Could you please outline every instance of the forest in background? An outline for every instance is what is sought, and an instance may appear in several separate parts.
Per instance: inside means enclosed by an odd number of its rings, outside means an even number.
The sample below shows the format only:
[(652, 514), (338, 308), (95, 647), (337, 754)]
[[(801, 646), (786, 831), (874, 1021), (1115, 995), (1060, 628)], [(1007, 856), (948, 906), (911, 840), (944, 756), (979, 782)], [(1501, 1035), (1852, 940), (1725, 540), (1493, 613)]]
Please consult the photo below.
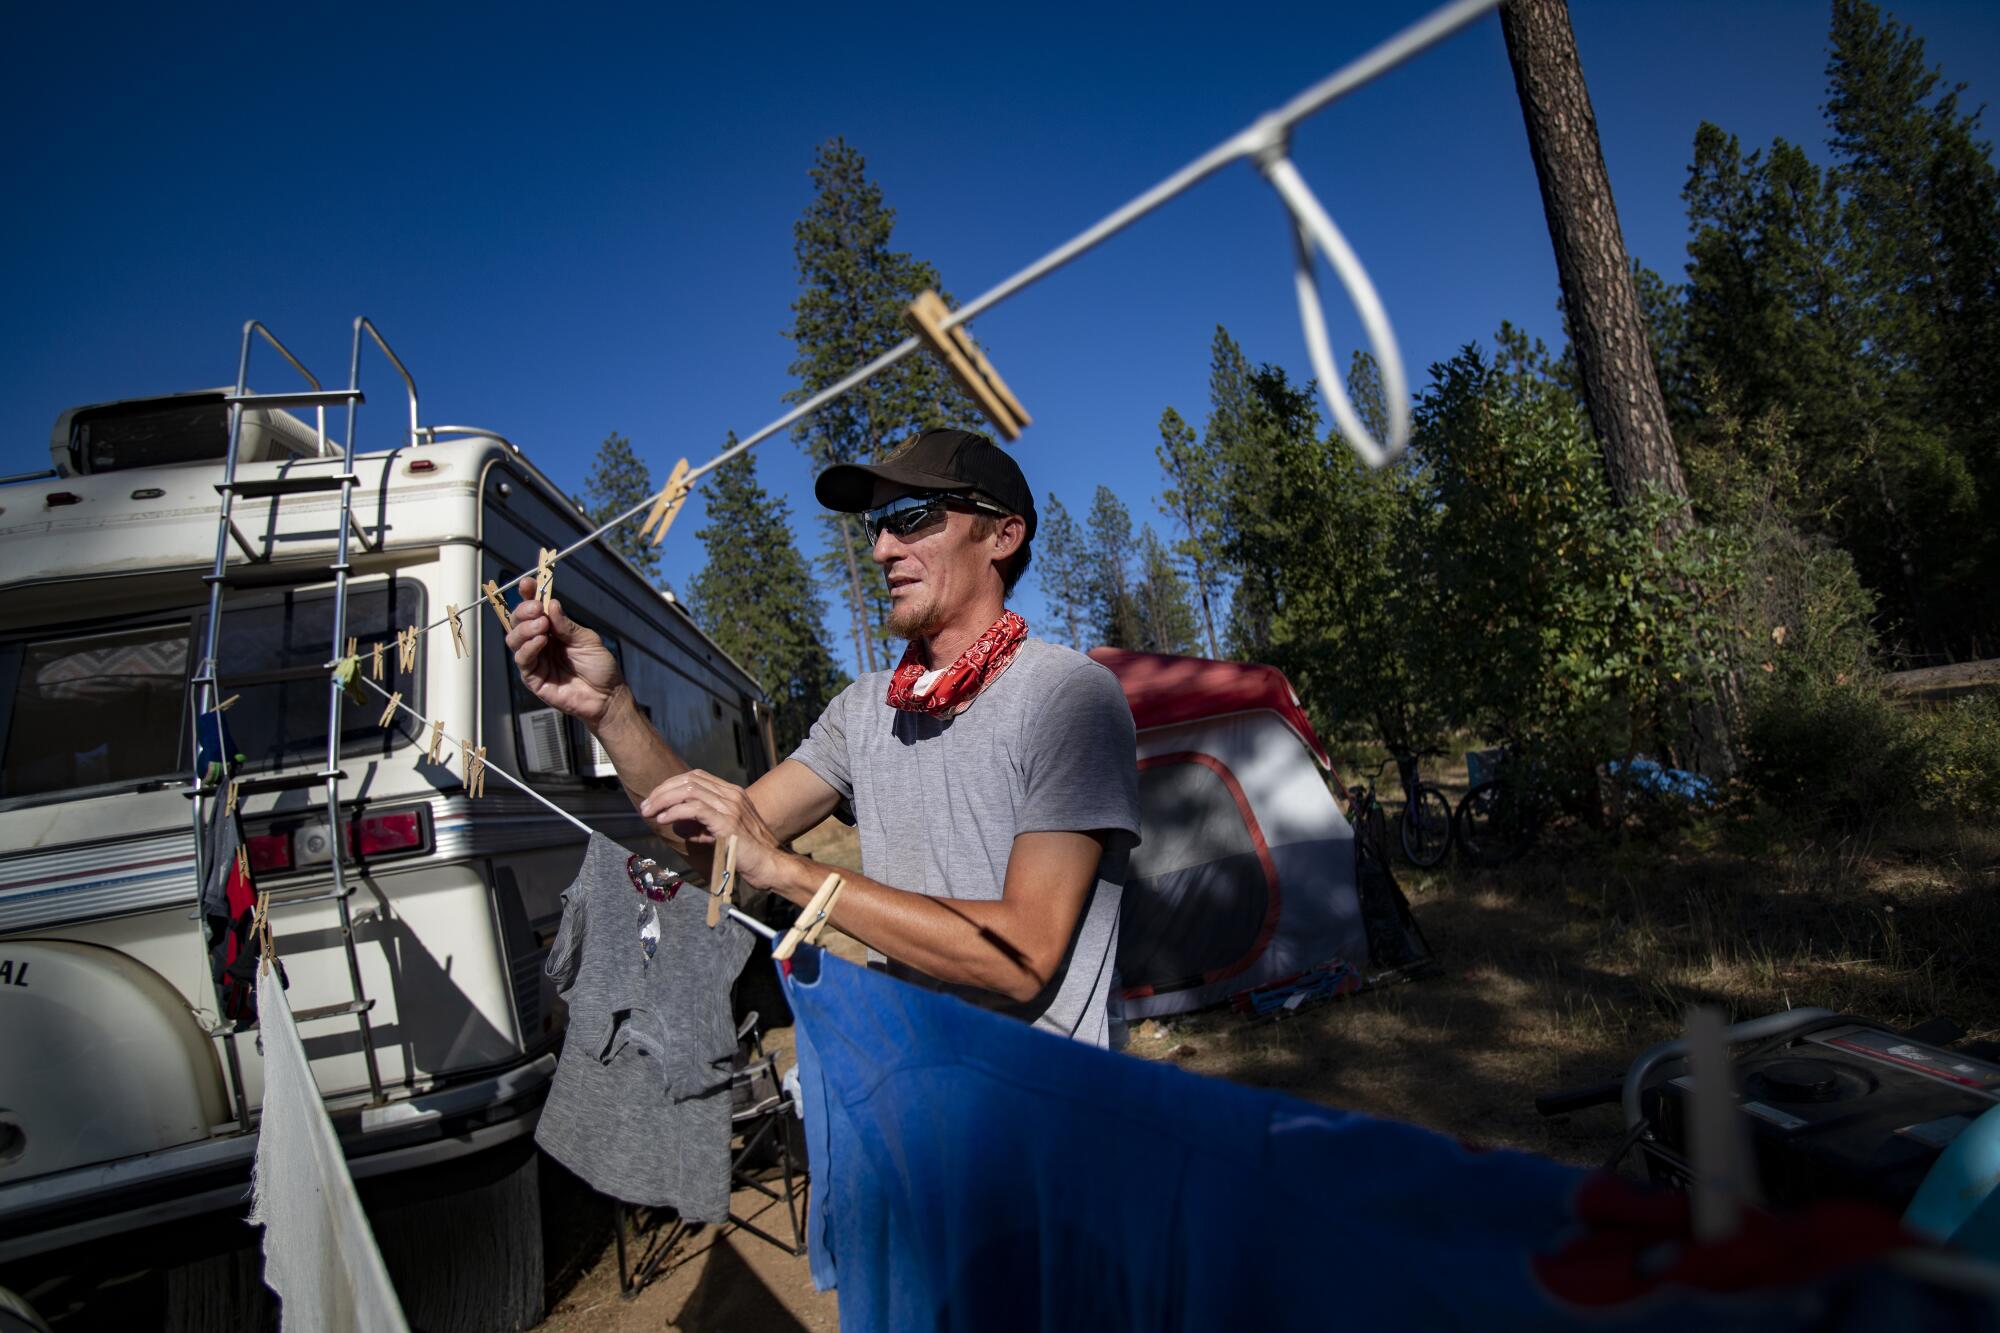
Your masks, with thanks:
[[(1206, 412), (1166, 405), (1156, 426), (1160, 492), (1141, 499), (1101, 484), (1080, 519), (1052, 493), (1044, 500), (1032, 567), (1050, 609), (1047, 638), (1268, 662), (1283, 668), (1321, 729), (1419, 751), (1468, 733), (1532, 754), (1586, 806), (1602, 760), (1641, 753), (1680, 757), (1691, 710), (1727, 703), (1765, 795), (1838, 812), (1892, 798), (1957, 809), (2000, 810), (2000, 713), (1979, 700), (1921, 716), (1892, 708), (1879, 690), (1884, 669), (1994, 655), (2000, 591), (2000, 187), (1978, 110), (1927, 61), (1921, 37), (1863, 0), (1834, 0), (1830, 12), (1823, 152), (1779, 140), (1748, 151), (1724, 126), (1700, 125), (1684, 188), (1690, 234), (1681, 283), (1633, 268), (1689, 495), (1619, 505), (1612, 496), (1570, 348), (1549, 349), (1506, 324), (1432, 368), (1416, 392), (1413, 448), (1390, 468), (1368, 473), (1321, 418), (1314, 390), (1215, 331)], [(763, 491), (747, 453), (705, 486), (707, 563), (684, 593), (698, 621), (778, 699), (780, 749), (794, 741), (845, 680), (831, 643), (844, 639), (861, 671), (892, 665), (881, 586), (854, 518), (821, 514), (823, 555), (802, 556), (787, 504)], [(933, 266), (893, 246), (894, 215), (856, 147), (836, 138), (815, 151), (813, 201), (795, 224), (794, 397), (809, 396), (902, 339), (901, 312), (917, 292), (940, 285)], [(929, 358), (913, 357), (803, 422), (794, 437), (816, 466), (873, 459), (929, 425), (982, 426), (971, 406)], [(594, 514), (617, 513), (653, 482), (621, 435), (607, 439), (585, 493)], [(1378, 435), (1383, 410), (1374, 365), (1357, 354), (1346, 386)], [(653, 550), (625, 541), (626, 553), (655, 575)]]

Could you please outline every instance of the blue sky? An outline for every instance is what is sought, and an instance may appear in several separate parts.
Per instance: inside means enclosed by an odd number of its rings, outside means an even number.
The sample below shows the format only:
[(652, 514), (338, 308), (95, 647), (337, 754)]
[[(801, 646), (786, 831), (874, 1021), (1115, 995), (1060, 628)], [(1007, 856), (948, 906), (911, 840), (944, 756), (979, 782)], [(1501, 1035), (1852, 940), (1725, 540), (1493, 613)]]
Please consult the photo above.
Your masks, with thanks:
[[(784, 408), (792, 222), (807, 201), (813, 145), (839, 133), (861, 148), (899, 215), (897, 244), (933, 261), (960, 299), (975, 294), (1432, 6), (1403, 0), (1327, 5), (878, 6), (851, 13), (823, 6), (13, 6), (0, 52), (1, 293), (9, 316), (0, 368), (0, 473), (44, 467), (49, 426), (64, 406), (231, 381), (242, 320), (262, 317), (329, 382), (344, 376), (348, 320), (373, 316), (416, 373), (428, 421), (487, 424), (519, 442), (557, 481), (578, 486), (604, 433), (623, 430), (657, 472), (764, 424)], [(1225, 323), (1253, 356), (1308, 374), (1290, 288), (1286, 223), (1267, 185), (1241, 165), (1201, 186), (1085, 260), (981, 319), (974, 330), (1037, 421), (1017, 450), (1034, 486), (1080, 511), (1101, 482), (1144, 511), (1160, 486), (1152, 449), (1164, 405), (1201, 419), (1211, 329)], [(1510, 319), (1553, 339), (1558, 285), (1497, 20), (1490, 18), (1318, 116), (1295, 135), (1294, 158), (1374, 276), (1414, 372)], [(1681, 186), (1696, 124), (1710, 118), (1757, 146), (1776, 135), (1820, 145), (1826, 3), (1572, 0), (1574, 20), (1630, 249), (1673, 279), (1685, 258)], [(2000, 8), (1969, 0), (1896, 5), (1975, 103), (2000, 89)], [(764, 482), (788, 498), (803, 542), (816, 544), (808, 471), (795, 444), (780, 436), (758, 450)], [(363, 445), (389, 443), (401, 420), (385, 364), (367, 364)], [(667, 542), (669, 578), (683, 586), (700, 558), (690, 512)], [(1359, 331), (1333, 288), (1333, 338), (1343, 363)], [(1025, 587), (1024, 613), (1045, 619), (1040, 594)]]

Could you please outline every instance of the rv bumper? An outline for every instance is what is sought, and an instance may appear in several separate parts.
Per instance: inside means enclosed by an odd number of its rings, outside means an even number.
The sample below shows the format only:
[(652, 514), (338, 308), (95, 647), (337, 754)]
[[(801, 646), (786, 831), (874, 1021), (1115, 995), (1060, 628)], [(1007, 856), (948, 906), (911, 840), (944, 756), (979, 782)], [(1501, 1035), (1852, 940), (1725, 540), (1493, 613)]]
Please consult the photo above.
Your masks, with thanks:
[[(0, 1263), (182, 1218), (247, 1207), (251, 1166), (258, 1141), (255, 1131), (213, 1138), (165, 1150), (58, 1172), (0, 1186)], [(424, 1167), (485, 1151), (533, 1132), (555, 1068), (556, 1056), (549, 1054), (495, 1075), (376, 1107), (339, 1109), (329, 1113), (356, 1180)]]

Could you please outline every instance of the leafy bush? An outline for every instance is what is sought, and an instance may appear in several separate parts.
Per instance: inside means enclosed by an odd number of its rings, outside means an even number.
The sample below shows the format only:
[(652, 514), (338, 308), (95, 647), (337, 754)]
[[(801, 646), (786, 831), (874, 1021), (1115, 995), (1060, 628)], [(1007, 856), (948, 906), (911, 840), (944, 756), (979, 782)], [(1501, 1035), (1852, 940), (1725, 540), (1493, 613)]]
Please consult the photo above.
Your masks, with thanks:
[(1922, 761), (1917, 799), (1926, 809), (1951, 812), (1967, 818), (2000, 818), (2000, 695), (1988, 692), (1919, 713), (1915, 730)]
[(1751, 707), (1745, 738), (1749, 761), (1745, 773), (1755, 791), (1782, 813), (1805, 824), (1861, 822), (1914, 809), (1923, 772), (1922, 747), (1914, 715), (1885, 698), (1873, 680), (1836, 685), (1799, 677), (1779, 682), (1762, 691)]

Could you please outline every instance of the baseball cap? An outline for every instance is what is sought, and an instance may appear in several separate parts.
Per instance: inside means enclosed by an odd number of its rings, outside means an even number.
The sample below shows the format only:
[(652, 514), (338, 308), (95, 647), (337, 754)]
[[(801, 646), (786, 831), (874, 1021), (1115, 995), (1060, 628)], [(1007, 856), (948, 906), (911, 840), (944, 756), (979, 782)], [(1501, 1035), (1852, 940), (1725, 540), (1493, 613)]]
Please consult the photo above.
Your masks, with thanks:
[(1026, 521), (1026, 538), (1034, 537), (1037, 521), (1032, 492), (1016, 460), (982, 434), (958, 429), (929, 429), (903, 442), (878, 464), (836, 464), (820, 474), (815, 483), (815, 496), (824, 507), (839, 512), (862, 513), (871, 507), (877, 480), (916, 491), (977, 492)]

